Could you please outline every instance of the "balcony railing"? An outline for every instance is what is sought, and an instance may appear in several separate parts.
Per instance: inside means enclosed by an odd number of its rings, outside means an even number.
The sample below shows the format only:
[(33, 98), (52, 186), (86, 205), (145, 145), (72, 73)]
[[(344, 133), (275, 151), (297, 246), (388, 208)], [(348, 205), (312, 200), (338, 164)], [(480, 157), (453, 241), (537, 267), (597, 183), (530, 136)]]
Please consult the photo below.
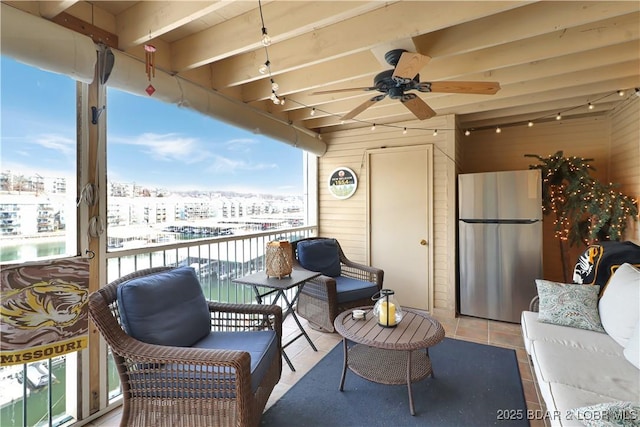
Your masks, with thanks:
[(251, 287), (234, 283), (233, 279), (264, 269), (266, 245), (269, 241), (278, 240), (294, 241), (316, 235), (318, 227), (308, 226), (239, 235), (235, 235), (187, 240), (132, 249), (115, 249), (107, 253), (107, 281), (109, 282), (132, 272), (151, 267), (168, 266), (194, 266), (207, 299), (214, 301), (238, 303), (253, 303), (255, 296)]

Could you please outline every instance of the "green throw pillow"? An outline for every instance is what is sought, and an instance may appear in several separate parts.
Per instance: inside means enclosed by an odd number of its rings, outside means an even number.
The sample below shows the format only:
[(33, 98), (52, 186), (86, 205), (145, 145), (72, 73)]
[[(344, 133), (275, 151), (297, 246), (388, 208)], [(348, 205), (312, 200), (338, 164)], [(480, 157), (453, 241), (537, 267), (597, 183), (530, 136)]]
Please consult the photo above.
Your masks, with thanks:
[(605, 332), (598, 312), (598, 302), (599, 286), (590, 285), (565, 284), (544, 280), (538, 278), (536, 282), (539, 299), (539, 311), (538, 320), (541, 322), (590, 330), (600, 332)]
[(637, 427), (640, 423), (640, 403), (634, 402), (614, 401), (586, 407), (576, 408), (571, 410), (571, 415), (573, 419), (579, 421), (588, 427), (630, 427), (634, 426)]

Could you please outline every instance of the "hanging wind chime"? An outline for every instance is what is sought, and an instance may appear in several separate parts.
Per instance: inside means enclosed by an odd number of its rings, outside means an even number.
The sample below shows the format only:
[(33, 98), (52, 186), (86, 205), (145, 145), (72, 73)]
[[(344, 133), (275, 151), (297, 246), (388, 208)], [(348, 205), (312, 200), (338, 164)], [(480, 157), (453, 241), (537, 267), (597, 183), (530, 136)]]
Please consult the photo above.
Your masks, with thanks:
[[(156, 48), (152, 45), (148, 44), (144, 45), (145, 55), (145, 67), (147, 76), (149, 81), (151, 83), (151, 78), (155, 76), (155, 56)], [(156, 90), (153, 85), (149, 83), (149, 84), (145, 90), (150, 97)]]

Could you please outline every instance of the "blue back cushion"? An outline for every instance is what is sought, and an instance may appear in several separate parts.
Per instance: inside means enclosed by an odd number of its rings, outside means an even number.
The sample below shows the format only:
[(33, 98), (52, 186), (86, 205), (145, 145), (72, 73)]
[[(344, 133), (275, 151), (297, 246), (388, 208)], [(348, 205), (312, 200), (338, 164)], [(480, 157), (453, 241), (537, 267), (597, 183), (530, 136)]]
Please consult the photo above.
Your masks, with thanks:
[(337, 241), (334, 239), (319, 239), (303, 241), (297, 243), (297, 252), (298, 260), (301, 266), (308, 270), (319, 272), (326, 276), (335, 277), (341, 275), (341, 267)]
[(146, 343), (171, 346), (190, 347), (199, 340), (208, 335), (211, 330), (210, 312), (195, 271), (192, 267), (182, 267), (171, 270), (133, 279), (119, 286), (117, 292), (117, 298), (122, 325), (127, 334)]

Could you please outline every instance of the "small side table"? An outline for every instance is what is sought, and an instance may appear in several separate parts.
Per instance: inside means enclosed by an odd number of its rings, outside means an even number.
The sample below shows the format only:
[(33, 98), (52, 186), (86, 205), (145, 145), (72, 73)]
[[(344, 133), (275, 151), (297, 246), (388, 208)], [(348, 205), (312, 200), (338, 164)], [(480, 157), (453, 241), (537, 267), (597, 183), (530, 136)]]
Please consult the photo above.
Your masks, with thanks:
[[(317, 349), (300, 322), (295, 312), (294, 308), (304, 284), (308, 281), (316, 277), (320, 276), (320, 272), (315, 272), (300, 268), (294, 268), (290, 276), (286, 276), (282, 278), (272, 277), (268, 277), (264, 271), (255, 273), (239, 278), (233, 280), (233, 282), (252, 286), (255, 294), (257, 303), (262, 305), (263, 297), (276, 293), (272, 303), (277, 305), (277, 301), (282, 297), (286, 304), (286, 309), (283, 313), (283, 320), (291, 314), (301, 332), (286, 343), (282, 344), (283, 352), (283, 357), (292, 371), (296, 370), (284, 350), (289, 345), (301, 337), (305, 337), (307, 341), (313, 350), (317, 352)], [(292, 299), (288, 299), (285, 291), (294, 287), (298, 287)], [(260, 293), (259, 287), (272, 289), (264, 293)]]
[[(380, 326), (372, 312), (373, 307), (359, 307), (342, 312), (334, 321), (335, 330), (343, 337), (344, 361), (339, 390), (343, 392), (347, 368), (362, 378), (382, 384), (407, 384), (410, 410), (411, 415), (415, 415), (411, 384), (433, 374), (428, 348), (444, 340), (445, 332), (440, 323), (426, 313), (411, 309), (403, 308), (404, 316), (394, 329)], [(353, 319), (352, 312), (356, 309), (365, 310), (365, 319)], [(357, 343), (350, 348), (346, 345), (348, 340)]]

